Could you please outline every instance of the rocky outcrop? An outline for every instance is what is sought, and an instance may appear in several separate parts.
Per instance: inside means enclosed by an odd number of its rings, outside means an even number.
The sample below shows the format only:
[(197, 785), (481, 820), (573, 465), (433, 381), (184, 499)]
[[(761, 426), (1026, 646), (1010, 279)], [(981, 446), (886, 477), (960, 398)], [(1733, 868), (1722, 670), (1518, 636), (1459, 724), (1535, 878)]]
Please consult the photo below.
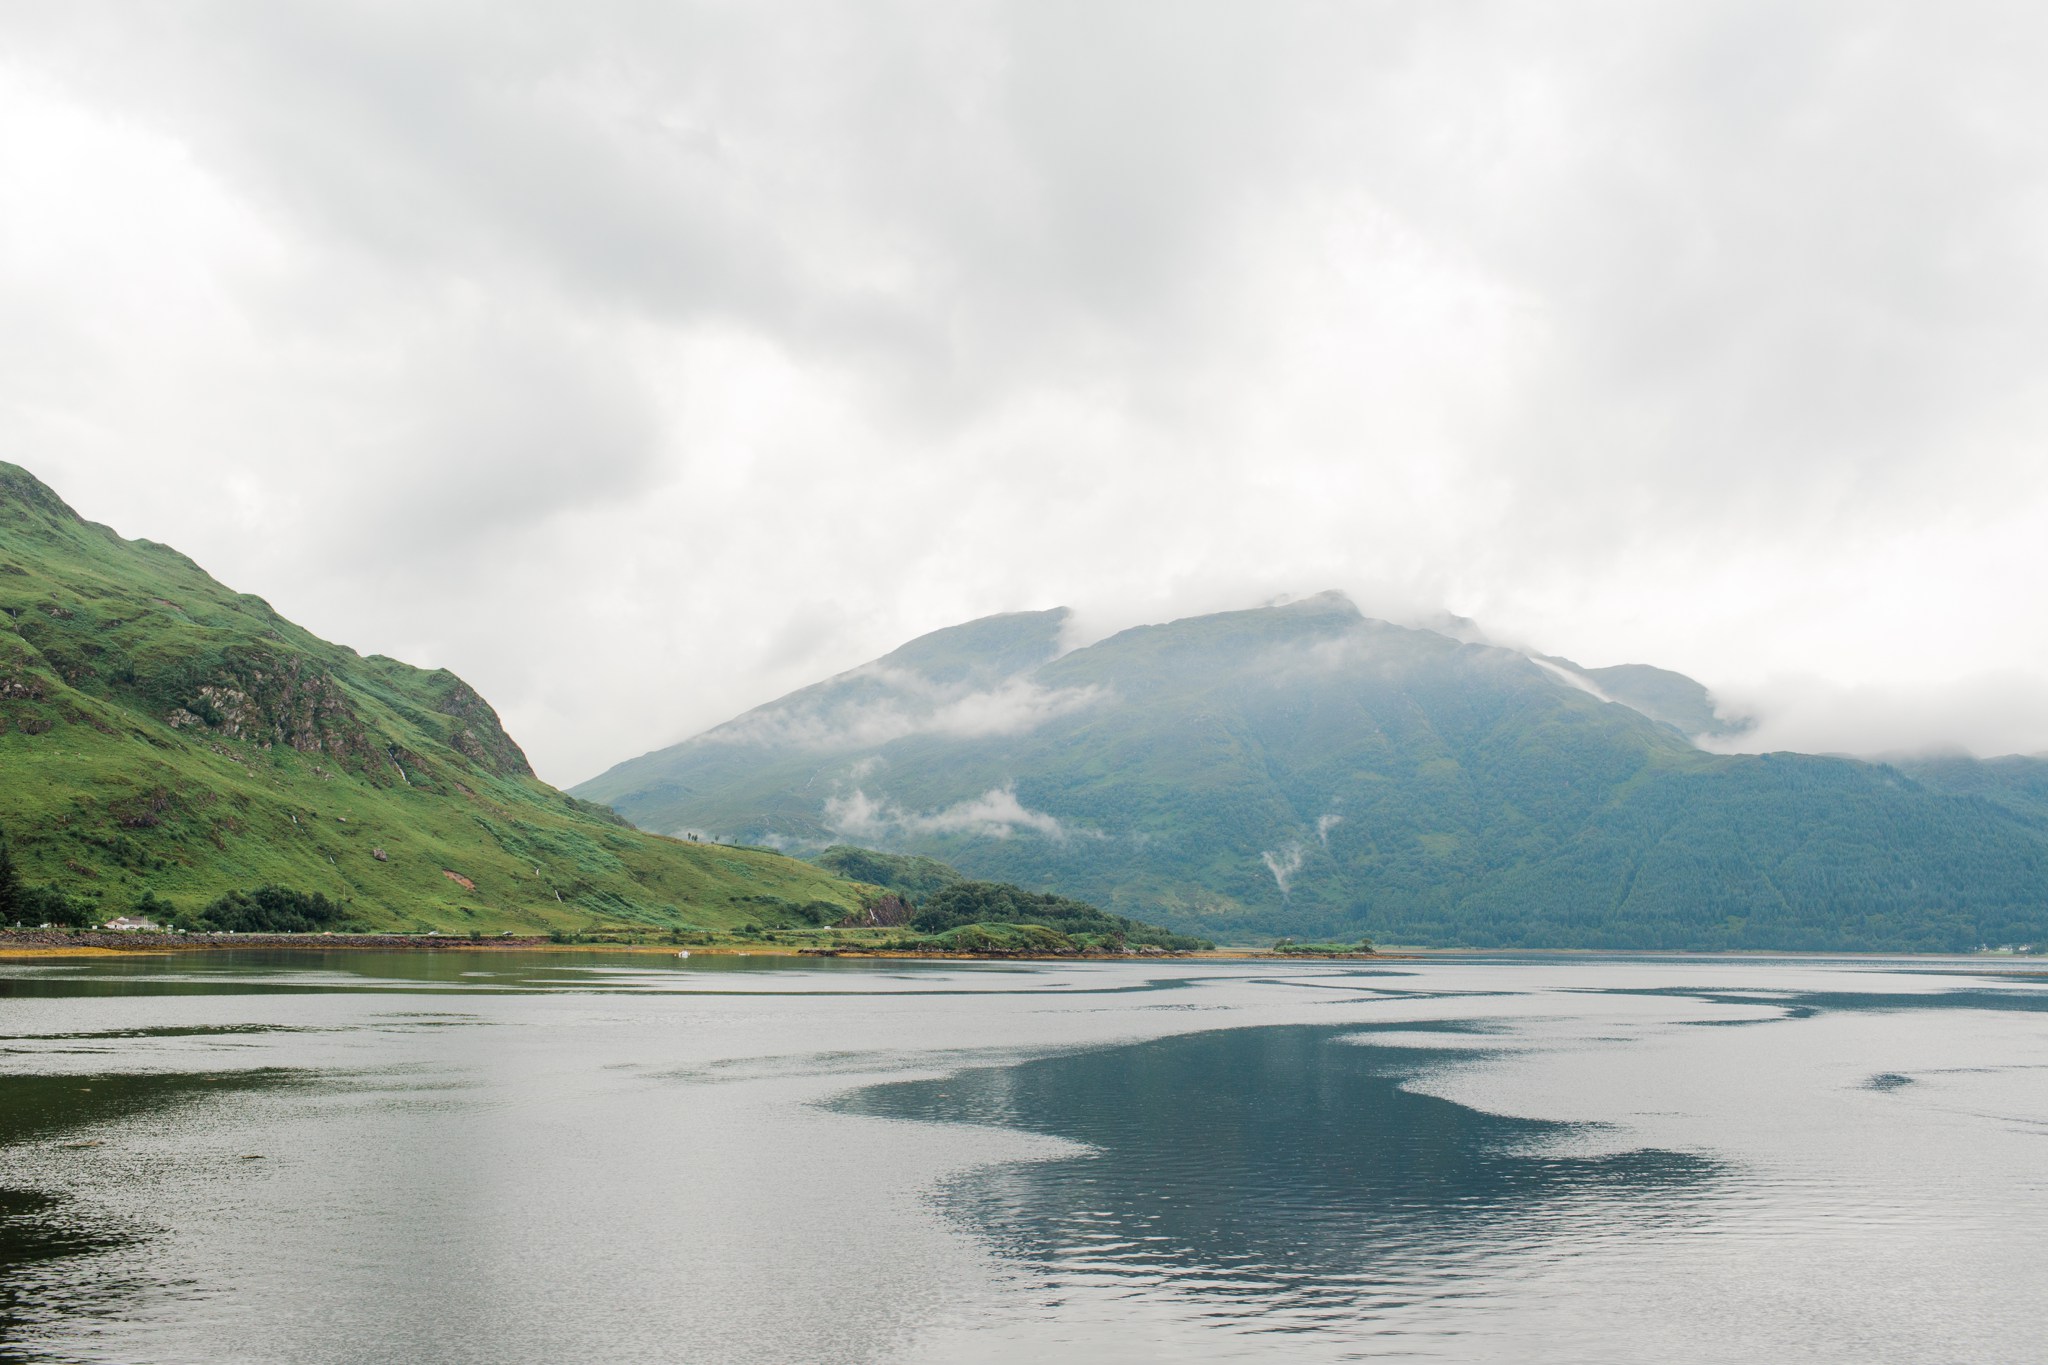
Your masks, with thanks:
[(0, 699), (39, 701), (46, 699), (42, 681), (33, 675), (25, 673), (0, 672)]
[(904, 898), (890, 891), (865, 902), (861, 909), (839, 921), (834, 927), (898, 927), (908, 924), (916, 911)]
[(163, 823), (166, 816), (179, 808), (182, 803), (167, 787), (158, 786), (149, 790), (110, 800), (107, 805), (109, 815), (118, 825), (133, 829), (155, 828)]
[(439, 690), (437, 709), (456, 723), (447, 740), (451, 746), (475, 763), (500, 776), (533, 778), (534, 773), (520, 746), (506, 733), (496, 712), (478, 693), (460, 678), (444, 670), (435, 675)]
[(12, 727), (28, 734), (46, 733), (54, 723), (40, 705), (49, 700), (49, 683), (30, 666), (26, 656), (18, 654), (11, 659), (0, 654), (0, 734)]
[(298, 654), (241, 651), (222, 661), (224, 665), (165, 717), (175, 729), (201, 724), (223, 737), (250, 743), (262, 748), (288, 747), (301, 752), (326, 754), (358, 770), (375, 760), (379, 751), (338, 680)]

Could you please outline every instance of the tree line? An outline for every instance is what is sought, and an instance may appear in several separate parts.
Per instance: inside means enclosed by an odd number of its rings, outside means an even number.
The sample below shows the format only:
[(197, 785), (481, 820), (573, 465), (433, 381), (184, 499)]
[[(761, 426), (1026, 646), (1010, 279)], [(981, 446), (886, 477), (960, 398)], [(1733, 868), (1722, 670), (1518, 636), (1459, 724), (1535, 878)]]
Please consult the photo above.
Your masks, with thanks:
[[(275, 885), (223, 894), (198, 911), (183, 912), (173, 903), (145, 889), (131, 910), (135, 917), (194, 932), (276, 933), (309, 933), (351, 928), (346, 908), (318, 891), (309, 893)], [(0, 925), (90, 928), (110, 917), (101, 908), (48, 883), (30, 884), (23, 876), (4, 831), (0, 829)]]

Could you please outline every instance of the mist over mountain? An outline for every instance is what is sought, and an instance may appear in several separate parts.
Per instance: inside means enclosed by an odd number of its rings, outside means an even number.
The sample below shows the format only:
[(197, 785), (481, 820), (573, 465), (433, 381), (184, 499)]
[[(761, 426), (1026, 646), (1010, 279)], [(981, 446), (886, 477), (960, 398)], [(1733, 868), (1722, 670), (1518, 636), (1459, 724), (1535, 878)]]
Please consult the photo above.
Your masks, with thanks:
[(1835, 948), (1951, 948), (2048, 938), (2048, 763), (1959, 759), (1888, 765), (1820, 755), (1711, 753), (1699, 746), (1738, 739), (1744, 725), (1692, 678), (1641, 664), (1596, 668), (1488, 642), (1469, 621), (1410, 627), (1364, 616), (1341, 594), (1138, 627), (1063, 653), (1064, 610), (998, 615), (926, 635), (875, 661), (751, 711), (687, 742), (626, 762), (574, 790), (653, 830), (705, 832), (803, 850), (847, 842), (938, 857), (966, 872), (1081, 897), (1212, 937), (1368, 934), (1387, 941), (1543, 946)]

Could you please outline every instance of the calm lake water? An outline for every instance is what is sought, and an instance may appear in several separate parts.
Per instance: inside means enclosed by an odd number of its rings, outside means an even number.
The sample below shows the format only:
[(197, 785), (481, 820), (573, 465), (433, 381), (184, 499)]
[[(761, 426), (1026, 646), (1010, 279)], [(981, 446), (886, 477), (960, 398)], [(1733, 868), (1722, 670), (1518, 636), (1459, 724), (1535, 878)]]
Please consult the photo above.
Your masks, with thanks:
[(2040, 1361), (2048, 1327), (2048, 985), (2019, 961), (1462, 957), (1378, 964), (916, 964), (446, 952), (206, 955), (0, 963), (0, 1360), (125, 1362), (1178, 1361), (1402, 1359), (1521, 1362)]

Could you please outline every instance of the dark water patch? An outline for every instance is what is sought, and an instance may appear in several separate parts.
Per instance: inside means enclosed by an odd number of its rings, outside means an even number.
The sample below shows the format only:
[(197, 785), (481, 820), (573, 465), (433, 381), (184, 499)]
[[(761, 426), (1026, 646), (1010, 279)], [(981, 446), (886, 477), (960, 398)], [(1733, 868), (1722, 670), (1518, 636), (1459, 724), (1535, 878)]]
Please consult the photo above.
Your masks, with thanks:
[(227, 1092), (277, 1088), (304, 1082), (304, 1073), (286, 1069), (169, 1074), (149, 1073), (108, 1073), (73, 1075), (0, 1075), (0, 1157), (9, 1149), (81, 1129), (161, 1114), (179, 1106), (205, 1102)]
[(1709, 988), (1666, 987), (1573, 987), (1563, 993), (1691, 1000), (1707, 1004), (1772, 1009), (1777, 1013), (1740, 1018), (1720, 1018), (1681, 1021), (1687, 1027), (1745, 1027), (1814, 1017), (1822, 1008), (1799, 993), (1761, 993)]
[(1496, 1253), (1534, 1249), (1567, 1227), (1605, 1238), (1676, 1220), (1724, 1171), (1719, 1162), (1663, 1149), (1574, 1156), (1567, 1145), (1584, 1127), (1489, 1114), (1404, 1088), (1403, 1082), (1446, 1061), (1431, 1049), (1356, 1045), (1362, 1030), (1352, 1025), (1272, 1027), (1218, 1031), (966, 1071), (947, 1078), (874, 1085), (833, 1102), (844, 1113), (1020, 1129), (1086, 1144), (1082, 1155), (981, 1169), (941, 1192), (943, 1207), (1056, 1289), (1063, 1284), (1114, 1282), (1193, 1295), (1216, 1314), (1265, 1331), (1332, 1317), (1351, 1319), (1473, 1285)]
[(492, 1022), (478, 1015), (461, 1013), (400, 1011), (379, 1013), (370, 1016), (369, 1023), (380, 1030), (408, 1030), (419, 1031), (447, 1028), (488, 1027)]
[(73, 1201), (46, 1193), (0, 1187), (0, 1361), (8, 1365), (46, 1357), (30, 1353), (22, 1343), (33, 1324), (49, 1321), (59, 1310), (69, 1317), (92, 1309), (95, 1300), (105, 1303), (107, 1295), (95, 1295), (88, 1284), (78, 1284), (61, 1293), (63, 1304), (54, 1304), (46, 1286), (34, 1283), (37, 1273), (52, 1264), (107, 1252), (134, 1239), (118, 1228), (79, 1217)]
[(1914, 994), (1894, 994), (1859, 992), (1807, 992), (1796, 997), (1798, 1002), (1817, 1011), (1858, 1011), (1891, 1012), (1956, 1010), (1984, 1010), (2008, 1012), (2048, 1012), (2048, 989), (2030, 987), (2006, 990), (1973, 988)]
[(0, 1035), (0, 1042), (38, 1042), (139, 1040), (146, 1039), (231, 1037), (245, 1035), (289, 1034), (343, 1031), (306, 1026), (254, 1023), (211, 1026), (169, 1026), (52, 1033)]
[(1691, 1026), (1743, 1026), (1810, 1018), (1825, 1012), (1896, 1012), (1934, 1010), (1983, 1010), (2029, 1012), (2048, 1012), (2048, 989), (2025, 987), (2013, 989), (1967, 988), (1929, 992), (1815, 991), (1759, 992), (1725, 988), (1673, 987), (1601, 987), (1571, 988), (1572, 993), (1695, 1000), (1709, 1004), (1776, 1009), (1776, 1015), (1738, 1019), (1685, 1020)]
[(1897, 1089), (1914, 1083), (1914, 1078), (1900, 1073), (1887, 1072), (1873, 1075), (1864, 1084), (1863, 1088), (1879, 1091), (1888, 1091)]
[[(188, 1074), (0, 1075), (0, 1174), (0, 1179), (20, 1182), (26, 1148), (46, 1147), (60, 1162), (37, 1161), (36, 1188), (0, 1184), (0, 1362), (50, 1359), (22, 1344), (38, 1323), (107, 1317), (118, 1312), (128, 1289), (114, 1279), (78, 1272), (76, 1264), (144, 1240), (162, 1230), (111, 1214), (64, 1186), (74, 1185), (82, 1192), (106, 1184), (110, 1157), (117, 1165), (110, 1178), (121, 1179), (120, 1162), (161, 1162), (163, 1154), (150, 1148), (148, 1121), (212, 1102), (225, 1095), (300, 1083), (303, 1073), (285, 1070)], [(84, 1134), (111, 1125), (122, 1125), (103, 1138)], [(75, 1179), (63, 1175), (66, 1160), (79, 1163)]]
[(131, 998), (177, 996), (310, 995), (363, 990), (361, 986), (261, 982), (228, 978), (213, 980), (153, 980), (130, 982), (104, 977), (0, 977), (0, 1000), (16, 999), (23, 1000), (91, 998)]

